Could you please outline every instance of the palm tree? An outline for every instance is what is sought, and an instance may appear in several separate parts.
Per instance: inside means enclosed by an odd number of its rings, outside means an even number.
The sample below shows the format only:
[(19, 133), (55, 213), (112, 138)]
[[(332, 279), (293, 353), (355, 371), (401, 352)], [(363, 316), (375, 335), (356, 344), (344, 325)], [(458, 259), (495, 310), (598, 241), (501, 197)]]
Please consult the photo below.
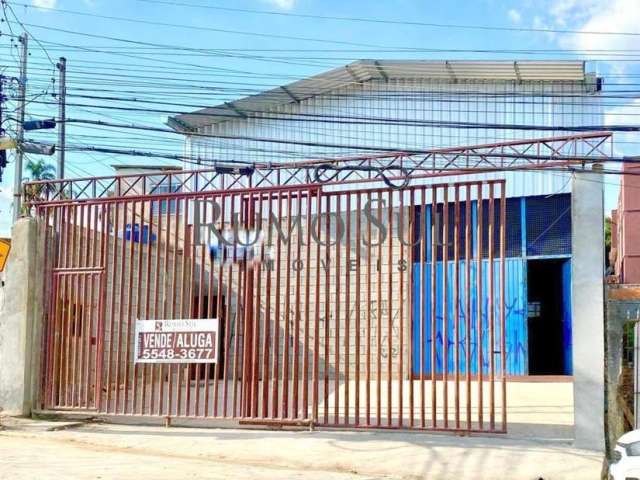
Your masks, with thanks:
[[(56, 170), (54, 166), (45, 162), (44, 160), (29, 160), (25, 168), (29, 172), (30, 176), (28, 180), (35, 181), (42, 181), (53, 180), (57, 177), (55, 174)], [(27, 197), (40, 197), (42, 193), (52, 191), (53, 186), (48, 183), (43, 185), (33, 185), (24, 190)]]
[(54, 166), (45, 162), (43, 159), (35, 161), (33, 160), (29, 160), (26, 166), (26, 170), (30, 173), (30, 178), (32, 181), (43, 180), (52, 180), (56, 178), (55, 174), (56, 170)]

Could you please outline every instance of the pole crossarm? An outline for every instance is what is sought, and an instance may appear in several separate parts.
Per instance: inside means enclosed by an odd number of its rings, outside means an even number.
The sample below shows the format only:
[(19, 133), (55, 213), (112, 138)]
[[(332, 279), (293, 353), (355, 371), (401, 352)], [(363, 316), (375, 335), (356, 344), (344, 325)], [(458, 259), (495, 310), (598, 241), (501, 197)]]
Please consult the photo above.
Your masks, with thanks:
[(229, 164), (217, 164), (209, 168), (188, 171), (180, 170), (151, 173), (26, 182), (23, 190), (24, 204), (31, 205), (56, 202), (79, 201), (105, 198), (143, 197), (159, 195), (198, 193), (211, 191), (310, 184), (315, 182), (314, 175), (319, 166), (331, 166), (332, 174), (323, 184), (329, 186), (380, 183), (385, 171), (402, 171), (401, 175), (389, 176), (388, 180), (428, 178), (514, 170), (536, 170), (604, 162), (612, 158), (612, 134), (608, 132), (593, 132), (564, 136), (501, 142), (497, 143), (402, 152), (389, 152), (356, 156), (317, 159), (295, 162), (269, 163), (257, 163), (243, 169), (229, 168)]

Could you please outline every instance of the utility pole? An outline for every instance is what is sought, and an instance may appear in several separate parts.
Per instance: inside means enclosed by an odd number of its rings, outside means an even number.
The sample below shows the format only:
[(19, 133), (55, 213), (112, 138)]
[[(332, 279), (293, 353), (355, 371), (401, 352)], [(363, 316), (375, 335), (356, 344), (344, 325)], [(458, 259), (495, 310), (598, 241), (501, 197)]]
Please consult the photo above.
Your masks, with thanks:
[(65, 175), (65, 132), (66, 126), (65, 122), (66, 118), (65, 108), (66, 98), (66, 57), (60, 57), (57, 65), (59, 72), (58, 96), (59, 106), (58, 131), (58, 152), (57, 175), (59, 179), (63, 179)]
[(28, 41), (28, 37), (25, 32), (20, 38), (21, 48), (21, 55), (20, 70), (18, 104), (17, 127), (17, 147), (15, 156), (14, 175), (14, 205), (13, 218), (14, 222), (18, 219), (21, 211), (22, 182), (23, 164), (23, 154), (22, 145), (24, 138), (24, 126), (26, 95), (27, 69)]
[[(4, 77), (0, 74), (0, 138), (4, 137), (4, 130), (2, 126), (2, 113), (4, 101), (3, 94), (3, 87)], [(0, 148), (0, 183), (2, 180), (2, 176), (4, 168), (6, 168), (6, 150)]]

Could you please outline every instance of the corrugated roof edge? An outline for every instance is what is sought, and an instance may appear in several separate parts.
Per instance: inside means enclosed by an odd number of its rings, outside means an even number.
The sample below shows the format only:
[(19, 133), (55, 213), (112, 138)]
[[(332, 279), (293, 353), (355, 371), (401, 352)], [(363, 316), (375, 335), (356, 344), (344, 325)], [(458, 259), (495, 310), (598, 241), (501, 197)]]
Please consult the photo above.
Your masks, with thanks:
[(453, 83), (466, 80), (535, 81), (563, 81), (584, 82), (589, 78), (584, 61), (572, 61), (532, 60), (521, 61), (397, 60), (358, 60), (346, 65), (247, 97), (189, 113), (168, 117), (167, 125), (177, 131), (187, 134), (201, 127), (236, 119), (248, 117), (243, 112), (243, 106), (249, 112), (267, 112), (281, 105), (295, 103), (324, 94), (350, 84), (368, 82), (374, 80), (429, 79), (448, 80)]

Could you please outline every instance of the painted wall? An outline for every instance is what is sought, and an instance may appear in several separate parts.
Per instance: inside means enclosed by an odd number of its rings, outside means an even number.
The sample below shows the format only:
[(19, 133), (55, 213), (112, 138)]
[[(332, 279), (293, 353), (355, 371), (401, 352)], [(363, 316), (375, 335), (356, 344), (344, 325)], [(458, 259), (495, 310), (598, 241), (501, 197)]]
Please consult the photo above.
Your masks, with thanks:
[[(491, 274), (491, 267), (488, 260), (483, 260), (481, 265), (482, 283), (481, 295), (476, 283), (478, 276), (478, 264), (472, 260), (470, 267), (469, 313), (467, 309), (467, 296), (465, 288), (466, 261), (459, 261), (458, 276), (460, 287), (457, 305), (454, 301), (455, 262), (447, 262), (447, 272), (446, 297), (442, 294), (445, 287), (443, 280), (443, 262), (436, 262), (436, 335), (435, 340), (436, 358), (435, 371), (439, 374), (444, 372), (445, 312), (446, 316), (447, 373), (455, 371), (456, 354), (458, 358), (460, 372), (464, 374), (469, 367), (472, 376), (478, 372), (480, 338), (482, 347), (482, 371), (487, 374), (490, 370), (490, 351), (500, 351), (499, 340), (501, 336), (499, 287), (500, 275), (500, 262), (494, 259), (493, 266), (494, 301), (492, 314), (490, 307), (489, 281)], [(506, 365), (508, 375), (525, 375), (527, 371), (528, 348), (527, 343), (527, 323), (526, 276), (525, 261), (521, 258), (507, 258), (505, 262), (505, 274)], [(421, 268), (419, 263), (414, 264), (413, 309), (416, 326), (414, 333), (412, 362), (414, 375), (420, 374), (421, 368), (427, 375), (432, 372), (431, 351), (433, 347), (431, 299), (431, 261)], [(493, 322), (494, 328), (494, 348), (490, 347), (490, 326)], [(501, 371), (500, 355), (495, 353), (495, 371)], [(418, 300), (422, 294), (427, 300), (421, 310)], [(425, 346), (422, 359), (420, 349), (421, 338)], [(467, 351), (471, 360), (467, 364)], [(423, 338), (419, 334), (422, 326)], [(455, 334), (458, 328), (458, 342)]]

